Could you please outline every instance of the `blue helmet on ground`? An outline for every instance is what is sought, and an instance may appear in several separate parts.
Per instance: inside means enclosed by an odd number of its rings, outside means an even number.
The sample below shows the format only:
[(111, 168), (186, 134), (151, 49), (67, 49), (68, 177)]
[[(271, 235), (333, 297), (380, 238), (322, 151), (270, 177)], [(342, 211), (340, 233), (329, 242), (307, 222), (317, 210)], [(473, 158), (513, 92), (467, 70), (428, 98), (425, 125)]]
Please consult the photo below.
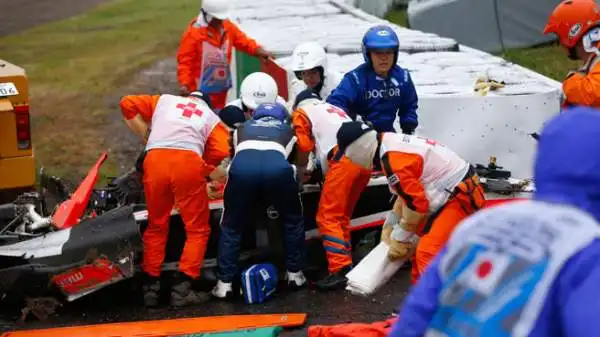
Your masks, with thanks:
[(266, 117), (272, 117), (281, 121), (287, 121), (288, 117), (287, 109), (282, 104), (278, 103), (263, 103), (258, 106), (253, 115), (253, 119), (255, 120)]
[(384, 49), (393, 49), (395, 52), (394, 65), (397, 61), (399, 49), (399, 39), (396, 33), (390, 26), (384, 25), (378, 25), (370, 28), (364, 35), (362, 41), (362, 52), (365, 62), (370, 64), (371, 62), (368, 52), (371, 50)]

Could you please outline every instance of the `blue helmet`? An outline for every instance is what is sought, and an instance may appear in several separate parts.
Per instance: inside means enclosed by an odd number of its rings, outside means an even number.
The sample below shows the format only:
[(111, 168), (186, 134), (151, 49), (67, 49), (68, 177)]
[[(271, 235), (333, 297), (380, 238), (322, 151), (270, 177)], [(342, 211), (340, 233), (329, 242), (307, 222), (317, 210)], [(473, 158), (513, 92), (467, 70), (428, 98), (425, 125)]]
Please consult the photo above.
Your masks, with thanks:
[(399, 49), (399, 39), (397, 35), (391, 27), (386, 25), (378, 25), (370, 28), (364, 35), (362, 41), (362, 52), (365, 62), (369, 64), (371, 63), (368, 53), (371, 49), (395, 49), (394, 65), (397, 62)]
[(282, 104), (278, 103), (264, 103), (259, 105), (253, 114), (253, 119), (255, 120), (266, 117), (272, 117), (281, 121), (287, 121), (288, 117), (287, 109)]

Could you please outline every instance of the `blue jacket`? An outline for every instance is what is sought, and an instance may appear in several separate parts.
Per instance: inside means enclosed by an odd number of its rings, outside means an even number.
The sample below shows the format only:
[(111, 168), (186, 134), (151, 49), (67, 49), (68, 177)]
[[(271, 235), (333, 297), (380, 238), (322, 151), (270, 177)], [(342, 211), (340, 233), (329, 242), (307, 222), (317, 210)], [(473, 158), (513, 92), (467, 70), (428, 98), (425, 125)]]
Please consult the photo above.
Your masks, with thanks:
[[(600, 153), (597, 149), (597, 144), (600, 137), (600, 110), (576, 107), (566, 111), (548, 122), (540, 136), (535, 167), (535, 177), (536, 191), (533, 199), (548, 202), (570, 205), (585, 211), (600, 222)], [(550, 289), (541, 311), (529, 336), (540, 337), (600, 336), (600, 306), (594, 305), (600, 298), (600, 240), (595, 240), (585, 248), (571, 257), (560, 271)], [(441, 259), (446, 255), (446, 247), (432, 262), (405, 300), (399, 313), (399, 317), (389, 336), (394, 337), (422, 336), (436, 311), (438, 298), (443, 282), (439, 273)]]
[(355, 120), (358, 114), (365, 120), (371, 122), (376, 130), (380, 132), (395, 132), (393, 124), (397, 114), (400, 118), (400, 125), (403, 130), (412, 131), (418, 126), (418, 120), (416, 111), (418, 107), (418, 97), (410, 75), (408, 71), (396, 65), (392, 69), (388, 79), (383, 79), (376, 75), (371, 66), (365, 63), (345, 74), (339, 85), (335, 88), (326, 101), (343, 109)]
[[(242, 148), (248, 150), (276, 150), (281, 152), (283, 157), (287, 159), (294, 148), (295, 144), (295, 137), (293, 129), (289, 123), (269, 116), (258, 119), (252, 119), (245, 122), (235, 130), (232, 139), (233, 151), (236, 153)], [(253, 141), (253, 147), (246, 147), (243, 143), (247, 141)]]

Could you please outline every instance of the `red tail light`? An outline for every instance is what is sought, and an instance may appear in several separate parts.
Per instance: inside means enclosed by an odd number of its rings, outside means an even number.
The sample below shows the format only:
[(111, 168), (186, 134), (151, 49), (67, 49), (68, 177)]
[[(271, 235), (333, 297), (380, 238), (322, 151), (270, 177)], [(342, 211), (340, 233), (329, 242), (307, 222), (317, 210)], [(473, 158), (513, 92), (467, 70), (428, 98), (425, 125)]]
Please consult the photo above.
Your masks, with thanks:
[(17, 142), (19, 150), (25, 150), (31, 148), (31, 133), (30, 122), (29, 105), (21, 105), (19, 106), (15, 106), (14, 108), (16, 123)]

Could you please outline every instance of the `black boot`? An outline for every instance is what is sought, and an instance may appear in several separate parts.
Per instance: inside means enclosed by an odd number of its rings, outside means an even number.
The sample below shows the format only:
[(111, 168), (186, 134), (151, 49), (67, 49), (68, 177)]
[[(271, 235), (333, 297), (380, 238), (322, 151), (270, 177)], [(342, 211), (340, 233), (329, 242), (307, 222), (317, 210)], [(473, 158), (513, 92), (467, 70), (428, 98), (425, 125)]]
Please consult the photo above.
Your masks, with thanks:
[(160, 282), (160, 278), (151, 276), (146, 274), (144, 275), (144, 279), (142, 287), (144, 305), (147, 307), (154, 307), (158, 306), (159, 302)]
[(345, 288), (346, 284), (347, 284), (347, 280), (345, 276), (352, 268), (352, 266), (346, 266), (334, 273), (329, 274), (322, 279), (316, 282), (316, 285), (319, 290), (327, 291), (332, 290)]
[(199, 304), (207, 302), (210, 298), (210, 294), (205, 292), (198, 291), (192, 290), (192, 283), (193, 279), (187, 275), (178, 271), (174, 275), (174, 280), (171, 292), (170, 303), (173, 306), (180, 307), (195, 304)]

